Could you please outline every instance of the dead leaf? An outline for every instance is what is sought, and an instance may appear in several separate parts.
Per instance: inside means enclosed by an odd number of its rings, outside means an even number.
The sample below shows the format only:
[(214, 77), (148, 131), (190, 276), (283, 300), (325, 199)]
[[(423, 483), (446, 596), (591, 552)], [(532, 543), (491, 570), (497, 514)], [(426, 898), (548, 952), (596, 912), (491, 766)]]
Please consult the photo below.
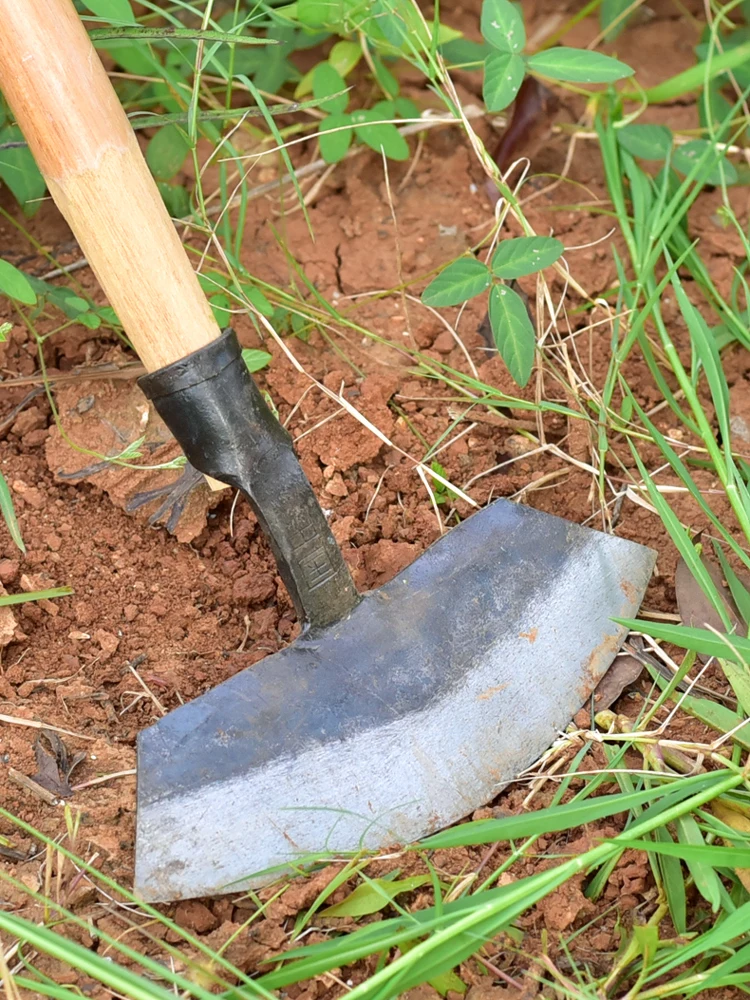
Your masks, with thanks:
[[(56, 733), (48, 730), (42, 730), (34, 745), (34, 749), (37, 765), (37, 773), (32, 776), (32, 780), (55, 795), (60, 798), (69, 798), (73, 793), (69, 781), (74, 770), (86, 757), (86, 752), (79, 752), (71, 758), (63, 741)], [(45, 748), (43, 740), (47, 742), (50, 749)]]
[[(129, 460), (136, 466), (153, 466), (171, 461), (181, 455), (181, 450), (163, 422), (133, 380), (105, 381), (92, 379), (61, 386), (57, 392), (60, 426), (51, 427), (45, 447), (48, 466), (55, 476), (67, 482), (88, 482), (106, 492), (114, 504), (131, 512), (135, 509), (131, 502), (136, 495), (157, 491), (181, 480), (181, 469), (132, 468), (102, 461), (94, 455), (118, 456), (128, 446), (139, 440), (141, 457)], [(212, 493), (202, 481), (184, 500), (184, 508), (176, 523), (169, 526), (180, 542), (190, 542), (204, 529), (208, 511), (224, 498), (222, 493)], [(155, 492), (153, 501), (136, 509), (148, 516), (156, 509), (158, 497)]]
[[(733, 810), (716, 798), (709, 806), (712, 813), (723, 823), (742, 834), (744, 839), (750, 832), (750, 819), (746, 816)], [(735, 872), (746, 890), (750, 893), (750, 869), (735, 869)], [(734, 846), (731, 841), (722, 838), (726, 846)]]
[(22, 852), (11, 847), (0, 844), (0, 857), (1, 857), (7, 860), (24, 862), (28, 860), (30, 856), (28, 852)]
[(730, 428), (734, 437), (738, 438), (744, 443), (750, 443), (750, 396), (748, 392), (748, 384), (744, 379), (740, 379), (729, 391)]
[[(694, 577), (685, 561), (680, 556), (675, 573), (675, 589), (678, 608), (683, 624), (692, 627), (714, 629), (723, 634), (727, 631), (720, 617)], [(736, 632), (744, 634), (741, 617), (725, 581), (720, 567), (702, 555), (701, 561), (714, 583), (724, 602), (730, 622)], [(702, 662), (706, 662), (707, 657), (703, 654), (698, 654)]]
[(599, 683), (594, 693), (594, 705), (597, 713), (610, 707), (620, 696), (625, 688), (636, 681), (643, 671), (643, 664), (630, 654), (619, 654)]

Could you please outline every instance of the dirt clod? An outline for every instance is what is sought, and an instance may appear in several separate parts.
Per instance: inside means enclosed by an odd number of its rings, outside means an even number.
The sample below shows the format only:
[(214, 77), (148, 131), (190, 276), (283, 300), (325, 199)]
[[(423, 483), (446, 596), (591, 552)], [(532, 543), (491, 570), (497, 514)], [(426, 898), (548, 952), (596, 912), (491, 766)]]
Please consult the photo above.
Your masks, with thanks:
[(215, 929), (219, 925), (219, 920), (211, 910), (203, 903), (197, 900), (189, 900), (178, 903), (175, 909), (174, 919), (177, 924), (189, 931), (199, 934), (204, 934)]
[(593, 913), (595, 908), (592, 902), (587, 899), (582, 891), (579, 879), (570, 879), (538, 904), (548, 930), (558, 932), (566, 930), (574, 924), (580, 916)]
[(104, 662), (113, 656), (119, 646), (119, 640), (114, 634), (103, 629), (98, 629), (93, 632), (92, 637), (98, 644), (101, 650), (100, 657), (101, 661)]
[(18, 560), (10, 559), (2, 559), (0, 562), (0, 583), (7, 586), (15, 581), (18, 575), (20, 568), (20, 564)]

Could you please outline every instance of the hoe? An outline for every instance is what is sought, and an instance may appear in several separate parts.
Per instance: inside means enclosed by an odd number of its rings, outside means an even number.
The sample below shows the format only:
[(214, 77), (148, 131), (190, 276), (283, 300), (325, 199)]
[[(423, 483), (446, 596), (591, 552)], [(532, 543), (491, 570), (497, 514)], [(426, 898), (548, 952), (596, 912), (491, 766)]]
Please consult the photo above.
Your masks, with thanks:
[(460, 819), (487, 802), (546, 750), (593, 691), (619, 649), (625, 631), (611, 619), (635, 615), (656, 559), (647, 548), (501, 498), (453, 528), (396, 578), (375, 592), (359, 594), (291, 443), (246, 369), (234, 332), (219, 330), (116, 95), (71, 0), (0, 0), (0, 86), (50, 188), (147, 372), (139, 384), (179, 442), (189, 462), (205, 476), (243, 491), (259, 519), (303, 626), (298, 640), (169, 714), (139, 735), (135, 890), (146, 900), (161, 901), (241, 890), (268, 882), (317, 852), (353, 852), (407, 844)]

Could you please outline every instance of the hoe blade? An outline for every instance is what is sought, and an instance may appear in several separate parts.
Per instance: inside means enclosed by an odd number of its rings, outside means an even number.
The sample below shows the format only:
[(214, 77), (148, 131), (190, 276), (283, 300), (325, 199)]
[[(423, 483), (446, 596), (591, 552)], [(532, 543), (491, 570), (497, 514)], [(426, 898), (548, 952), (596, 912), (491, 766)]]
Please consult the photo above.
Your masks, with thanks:
[(656, 561), (651, 549), (500, 499), (447, 534), (395, 580), (366, 596), (347, 618), (324, 629), (308, 631), (293, 644), (174, 711), (140, 734), (138, 748), (138, 801), (136, 891), (146, 900), (161, 901), (241, 890), (273, 880), (285, 866), (313, 853), (354, 851), (408, 843), (460, 819), (487, 802), (548, 748), (593, 690), (615, 656), (625, 632), (610, 619), (635, 615)]

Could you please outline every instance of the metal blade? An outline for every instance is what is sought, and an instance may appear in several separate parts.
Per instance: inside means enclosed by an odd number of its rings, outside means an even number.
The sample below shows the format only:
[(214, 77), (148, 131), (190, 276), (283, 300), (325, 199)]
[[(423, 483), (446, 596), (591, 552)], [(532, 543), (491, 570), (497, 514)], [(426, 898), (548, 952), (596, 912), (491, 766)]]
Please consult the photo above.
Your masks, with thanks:
[(625, 631), (609, 619), (635, 615), (656, 559), (651, 549), (500, 499), (448, 533), (396, 579), (365, 598), (345, 620), (313, 632), (168, 715), (139, 735), (136, 890), (144, 899), (160, 901), (254, 888), (279, 874), (263, 872), (317, 851), (350, 851), (408, 843), (462, 818), (490, 799), (545, 751), (594, 689), (618, 650)]

